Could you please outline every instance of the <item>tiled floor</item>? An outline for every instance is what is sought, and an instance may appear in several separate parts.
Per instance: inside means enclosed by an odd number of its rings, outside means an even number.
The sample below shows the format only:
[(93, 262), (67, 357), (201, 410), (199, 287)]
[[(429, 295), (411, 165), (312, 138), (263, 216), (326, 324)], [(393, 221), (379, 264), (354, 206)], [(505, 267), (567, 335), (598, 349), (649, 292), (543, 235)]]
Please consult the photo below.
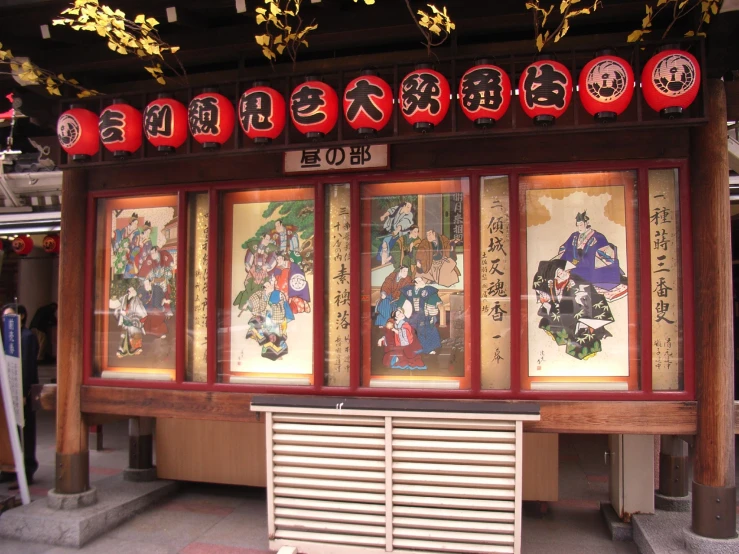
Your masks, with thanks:
[[(263, 489), (202, 484), (185, 484), (177, 495), (137, 516), (79, 550), (0, 539), (0, 554), (58, 554), (78, 552), (96, 554), (269, 554), (266, 527), (265, 493)], [(562, 435), (560, 439), (560, 501), (549, 504), (547, 512), (543, 515), (538, 505), (525, 505), (523, 524), (523, 553), (531, 554), (637, 554), (635, 543), (619, 543), (610, 540), (599, 511), (599, 503), (608, 500), (607, 468), (602, 457), (607, 445), (604, 436)], [(120, 472), (127, 464), (127, 426), (125, 422), (105, 426), (105, 450), (101, 452), (90, 451), (92, 482)], [(31, 490), (33, 498), (42, 498), (53, 484), (54, 438), (53, 419), (45, 413), (39, 423), (39, 440), (38, 457), (41, 465)], [(7, 485), (1, 485), (0, 491), (7, 491)]]

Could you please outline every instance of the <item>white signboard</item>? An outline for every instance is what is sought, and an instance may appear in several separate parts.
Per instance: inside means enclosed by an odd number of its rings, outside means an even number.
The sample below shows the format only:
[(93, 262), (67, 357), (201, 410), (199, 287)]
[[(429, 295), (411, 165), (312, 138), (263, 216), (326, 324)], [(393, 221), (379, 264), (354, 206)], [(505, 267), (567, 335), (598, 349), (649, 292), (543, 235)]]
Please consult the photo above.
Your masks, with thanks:
[(9, 388), (12, 394), (13, 408), (16, 419), (16, 424), (21, 427), (25, 426), (23, 406), (22, 371), (21, 360), (21, 333), (20, 316), (16, 315), (3, 316), (3, 343), (6, 356)]
[(324, 148), (315, 147), (286, 152), (284, 158), (284, 170), (285, 174), (374, 169), (389, 168), (388, 145), (359, 145), (357, 146), (339, 146)]

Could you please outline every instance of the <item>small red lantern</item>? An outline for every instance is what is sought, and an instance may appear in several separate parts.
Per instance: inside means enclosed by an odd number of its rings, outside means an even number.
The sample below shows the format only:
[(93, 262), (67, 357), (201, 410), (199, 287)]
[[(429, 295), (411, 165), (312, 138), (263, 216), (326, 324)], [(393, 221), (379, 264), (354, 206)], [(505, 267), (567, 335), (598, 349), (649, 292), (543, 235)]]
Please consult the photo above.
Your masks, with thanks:
[(334, 127), (338, 118), (338, 97), (335, 91), (328, 85), (312, 77), (307, 77), (305, 82), (294, 89), (290, 98), (290, 111), (291, 119), (296, 128), (309, 139), (318, 139), (329, 133)]
[(371, 136), (386, 126), (392, 116), (393, 102), (393, 95), (392, 90), (385, 80), (375, 75), (373, 71), (362, 71), (361, 76), (351, 81), (347, 86), (344, 92), (343, 103), (344, 114), (350, 126), (363, 136)]
[(474, 122), (476, 126), (483, 128), (490, 127), (505, 114), (510, 104), (511, 96), (511, 82), (505, 71), (494, 65), (488, 64), (486, 60), (481, 60), (465, 73), (460, 81), (458, 95), (460, 105), (463, 112), (467, 118)]
[(564, 65), (556, 61), (542, 57), (525, 68), (519, 82), (519, 98), (523, 111), (539, 126), (550, 126), (566, 111), (570, 103), (572, 95), (572, 79), (569, 71)]
[(99, 152), (98, 120), (98, 116), (85, 108), (73, 107), (61, 114), (57, 123), (57, 137), (62, 148), (70, 155), (73, 161), (86, 161)]
[(685, 109), (694, 101), (699, 91), (701, 75), (697, 59), (689, 53), (681, 50), (673, 49), (667, 49), (654, 56), (645, 64), (642, 74), (642, 91), (646, 102), (654, 111), (659, 111), (661, 116), (665, 118), (673, 118), (680, 117)]
[(148, 141), (161, 152), (172, 153), (186, 141), (188, 129), (188, 112), (186, 107), (180, 102), (161, 94), (157, 99), (149, 103), (144, 112), (144, 132)]
[(235, 110), (230, 101), (222, 94), (211, 91), (206, 91), (193, 98), (188, 106), (188, 118), (190, 132), (195, 140), (201, 144), (205, 149), (216, 149), (226, 142), (232, 134), (235, 126)]
[(143, 134), (142, 124), (143, 120), (141, 113), (121, 100), (114, 100), (113, 104), (104, 109), (100, 114), (98, 126), (101, 141), (104, 147), (113, 153), (114, 158), (126, 158), (141, 147)]
[(595, 117), (596, 121), (605, 122), (614, 121), (628, 106), (632, 98), (634, 90), (634, 76), (630, 64), (625, 60), (608, 52), (605, 52), (586, 64), (579, 76), (579, 93), (582, 104), (586, 111)]
[(450, 102), (450, 90), (449, 83), (443, 75), (425, 65), (418, 65), (415, 70), (405, 76), (401, 83), (399, 96), (401, 112), (406, 121), (412, 124), (417, 131), (424, 132), (431, 130), (443, 120), (449, 108)]
[(51, 234), (44, 237), (42, 245), (45, 252), (51, 254), (57, 254), (60, 250), (60, 238), (58, 234)]
[(32, 251), (34, 245), (33, 241), (29, 235), (22, 235), (13, 239), (12, 243), (12, 247), (15, 253), (19, 255), (24, 256), (28, 254)]
[(253, 87), (243, 93), (239, 102), (239, 118), (241, 127), (245, 134), (257, 144), (266, 144), (277, 138), (284, 128), (286, 121), (286, 104), (281, 94), (263, 82), (255, 82)]

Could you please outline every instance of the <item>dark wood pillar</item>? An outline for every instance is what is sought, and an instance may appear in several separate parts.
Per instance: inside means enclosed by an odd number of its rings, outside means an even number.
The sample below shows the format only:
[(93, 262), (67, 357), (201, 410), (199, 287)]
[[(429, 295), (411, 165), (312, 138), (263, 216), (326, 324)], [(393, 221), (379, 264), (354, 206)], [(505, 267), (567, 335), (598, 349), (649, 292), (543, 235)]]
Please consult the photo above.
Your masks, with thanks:
[(734, 418), (734, 355), (733, 334), (730, 212), (729, 199), (726, 98), (723, 80), (709, 79), (707, 89), (709, 123), (691, 131), (691, 194), (695, 303), (695, 322), (697, 429), (693, 484), (692, 529), (697, 535), (713, 538), (731, 538), (736, 536), (736, 502), (734, 436), (733, 428)]
[(682, 497), (688, 497), (690, 483), (689, 478), (688, 448), (686, 443), (677, 436), (663, 435), (660, 439), (659, 480), (659, 486), (658, 493), (664, 496), (677, 498)]
[(54, 492), (61, 494), (79, 494), (89, 490), (89, 471), (88, 428), (82, 417), (80, 397), (83, 374), (83, 349), (84, 261), (90, 253), (86, 252), (86, 222), (87, 190), (84, 170), (75, 168), (63, 171), (62, 198), (62, 218), (60, 238), (59, 291), (58, 313), (60, 324), (58, 330), (57, 424), (56, 437), (56, 475)]
[(138, 470), (151, 469), (153, 466), (153, 427), (154, 419), (145, 417), (138, 417), (129, 419), (129, 468)]

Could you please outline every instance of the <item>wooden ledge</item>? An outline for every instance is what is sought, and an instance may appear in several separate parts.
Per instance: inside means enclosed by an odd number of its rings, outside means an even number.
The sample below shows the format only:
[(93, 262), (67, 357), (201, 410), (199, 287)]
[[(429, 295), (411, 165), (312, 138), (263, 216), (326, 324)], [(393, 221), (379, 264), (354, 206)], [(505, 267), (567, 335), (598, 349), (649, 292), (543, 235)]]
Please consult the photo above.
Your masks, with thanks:
[[(524, 423), (525, 430), (533, 432), (572, 433), (672, 434), (677, 435), (691, 435), (696, 433), (696, 402), (640, 401), (608, 402), (540, 401), (541, 421)], [(114, 387), (83, 386), (81, 393), (82, 412), (86, 414), (99, 414), (123, 416), (139, 416), (253, 422), (261, 419), (259, 414), (250, 410), (252, 395), (244, 393), (122, 388)], [(43, 410), (56, 410), (56, 385), (43, 385), (34, 399)], [(735, 403), (735, 433), (739, 434), (739, 403)]]

